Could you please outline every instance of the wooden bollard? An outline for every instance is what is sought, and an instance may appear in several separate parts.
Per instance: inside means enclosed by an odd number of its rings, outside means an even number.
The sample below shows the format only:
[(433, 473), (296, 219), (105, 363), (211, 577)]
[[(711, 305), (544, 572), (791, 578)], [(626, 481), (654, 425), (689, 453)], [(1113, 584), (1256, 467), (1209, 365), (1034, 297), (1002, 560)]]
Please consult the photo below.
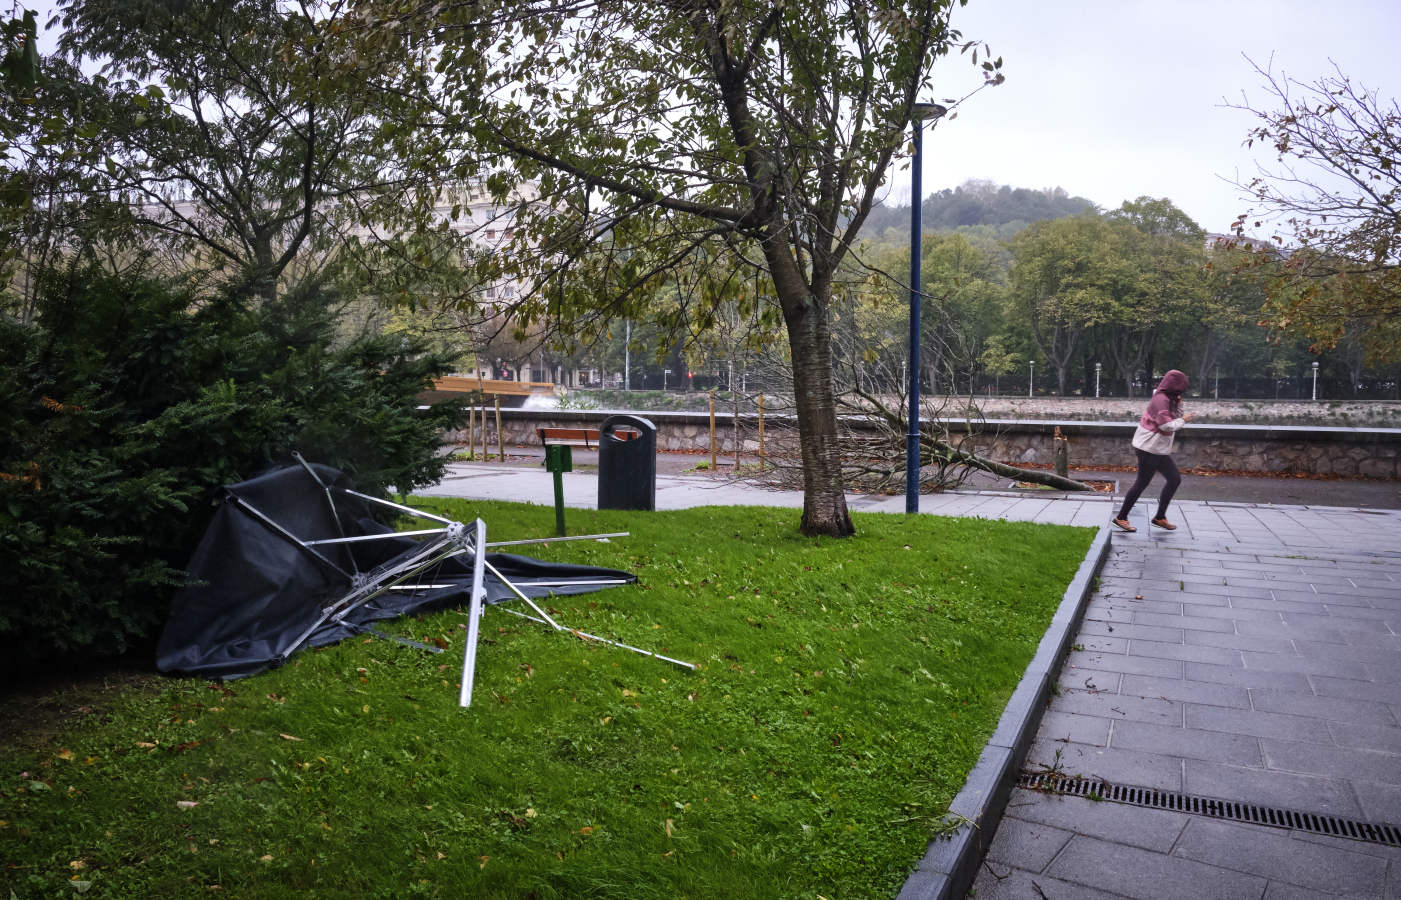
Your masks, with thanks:
[(504, 440), (502, 432), (500, 396), (498, 394), (495, 398), (495, 417), (498, 454), (499, 461), (505, 462), (504, 449)]

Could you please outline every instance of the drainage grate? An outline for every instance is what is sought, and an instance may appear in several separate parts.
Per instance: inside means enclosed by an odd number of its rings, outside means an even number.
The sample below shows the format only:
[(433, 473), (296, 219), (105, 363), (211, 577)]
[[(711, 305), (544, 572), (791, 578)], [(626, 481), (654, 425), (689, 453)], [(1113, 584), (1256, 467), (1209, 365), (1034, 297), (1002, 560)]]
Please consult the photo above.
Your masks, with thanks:
[(1023, 772), (1016, 785), (1028, 789), (1109, 801), (1144, 807), (1169, 810), (1227, 820), (1302, 831), (1392, 846), (1401, 848), (1401, 827), (1311, 813), (1147, 788), (1119, 785), (1092, 778), (1080, 778), (1051, 773), (1035, 773)]

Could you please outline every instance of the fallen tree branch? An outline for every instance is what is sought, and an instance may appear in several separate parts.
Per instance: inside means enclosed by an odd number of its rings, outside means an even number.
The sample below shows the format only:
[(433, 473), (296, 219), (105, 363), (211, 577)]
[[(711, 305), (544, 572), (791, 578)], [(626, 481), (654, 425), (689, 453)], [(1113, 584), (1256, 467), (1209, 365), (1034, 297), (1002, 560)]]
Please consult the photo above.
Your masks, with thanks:
[[(1064, 491), (1093, 491), (1090, 486), (1082, 482), (1058, 475), (1051, 471), (1027, 469), (994, 461), (958, 447), (936, 436), (930, 423), (924, 423), (930, 427), (920, 427), (921, 468), (927, 463), (946, 467), (950, 464), (957, 464), (1022, 481), (1040, 484)], [(899, 436), (907, 433), (908, 424), (902, 410), (893, 410), (880, 398), (856, 385), (849, 392), (860, 398), (861, 404), (853, 404), (844, 398), (839, 401), (847, 409), (873, 418), (883, 424), (887, 431)]]

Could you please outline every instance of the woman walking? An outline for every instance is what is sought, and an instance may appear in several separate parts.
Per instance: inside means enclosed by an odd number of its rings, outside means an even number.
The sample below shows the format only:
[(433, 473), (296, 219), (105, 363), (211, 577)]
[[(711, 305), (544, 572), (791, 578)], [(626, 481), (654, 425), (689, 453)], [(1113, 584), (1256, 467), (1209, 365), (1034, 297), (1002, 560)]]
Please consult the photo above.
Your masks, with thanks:
[(1138, 530), (1128, 521), (1130, 512), (1155, 473), (1161, 473), (1164, 480), (1156, 515), (1150, 522), (1154, 526), (1168, 530), (1177, 528), (1166, 517), (1169, 504), (1182, 479), (1171, 456), (1176, 431), (1193, 419), (1193, 413), (1182, 413), (1182, 396), (1188, 386), (1188, 380), (1184, 373), (1174, 369), (1166, 373), (1147, 406), (1132, 440), (1137, 456), (1138, 468), (1136, 480), (1126, 495), (1113, 524), (1127, 533)]

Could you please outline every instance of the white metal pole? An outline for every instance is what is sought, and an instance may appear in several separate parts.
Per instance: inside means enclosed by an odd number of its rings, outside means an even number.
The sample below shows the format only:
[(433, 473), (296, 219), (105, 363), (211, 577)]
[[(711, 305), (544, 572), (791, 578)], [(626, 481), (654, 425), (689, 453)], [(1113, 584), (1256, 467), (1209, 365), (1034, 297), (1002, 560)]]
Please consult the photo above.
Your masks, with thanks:
[(1030, 363), (1030, 376), (1028, 392), (1028, 397), (1031, 398), (1034, 394), (1034, 359)]
[(470, 707), (475, 671), (476, 654), (480, 631), (480, 623), (486, 598), (484, 585), (486, 532), (484, 522), (478, 518), (474, 524), (473, 549), (473, 576), (469, 601), (468, 622), (459, 702), (461, 707)]

